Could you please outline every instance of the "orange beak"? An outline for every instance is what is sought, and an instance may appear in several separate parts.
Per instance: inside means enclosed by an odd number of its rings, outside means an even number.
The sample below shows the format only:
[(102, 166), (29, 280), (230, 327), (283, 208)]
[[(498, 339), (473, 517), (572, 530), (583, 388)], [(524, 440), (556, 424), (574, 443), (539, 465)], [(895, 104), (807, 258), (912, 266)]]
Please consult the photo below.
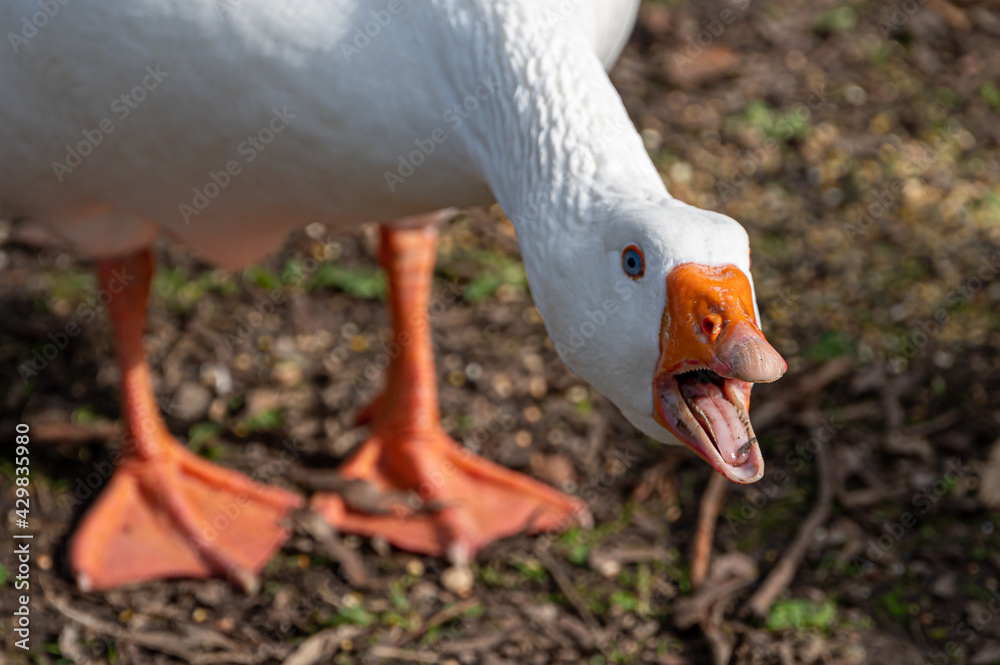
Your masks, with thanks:
[(748, 416), (750, 391), (753, 383), (776, 381), (788, 368), (779, 354), (765, 339), (754, 314), (752, 292), (749, 281), (742, 271), (732, 265), (713, 267), (697, 264), (684, 264), (674, 268), (666, 277), (667, 303), (661, 325), (661, 354), (653, 383), (655, 420), (731, 481), (746, 484), (759, 480), (763, 473), (764, 462)]

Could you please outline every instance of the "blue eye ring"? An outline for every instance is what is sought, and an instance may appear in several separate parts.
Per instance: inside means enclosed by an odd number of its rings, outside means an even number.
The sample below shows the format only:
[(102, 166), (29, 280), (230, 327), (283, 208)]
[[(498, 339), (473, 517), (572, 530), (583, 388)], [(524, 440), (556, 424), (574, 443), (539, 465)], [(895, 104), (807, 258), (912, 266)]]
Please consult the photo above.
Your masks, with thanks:
[(643, 252), (635, 245), (633, 244), (626, 247), (622, 253), (622, 269), (632, 280), (637, 280), (643, 276), (645, 268)]

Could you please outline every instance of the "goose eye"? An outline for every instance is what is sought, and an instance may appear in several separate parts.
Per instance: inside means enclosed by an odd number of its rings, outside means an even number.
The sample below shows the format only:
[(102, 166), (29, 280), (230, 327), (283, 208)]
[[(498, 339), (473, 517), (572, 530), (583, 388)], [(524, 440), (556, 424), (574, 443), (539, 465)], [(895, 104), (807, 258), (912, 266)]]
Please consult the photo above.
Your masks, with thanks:
[(622, 266), (625, 273), (633, 279), (638, 279), (642, 277), (644, 273), (644, 258), (640, 249), (634, 245), (630, 245), (623, 250), (622, 257)]

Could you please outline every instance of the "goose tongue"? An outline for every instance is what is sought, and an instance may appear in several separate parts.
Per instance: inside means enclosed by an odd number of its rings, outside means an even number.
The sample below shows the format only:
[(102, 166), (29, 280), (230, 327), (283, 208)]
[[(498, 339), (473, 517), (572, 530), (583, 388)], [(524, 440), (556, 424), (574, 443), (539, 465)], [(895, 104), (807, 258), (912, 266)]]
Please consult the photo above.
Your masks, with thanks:
[(730, 466), (741, 466), (748, 459), (750, 448), (748, 444), (749, 436), (735, 406), (725, 398), (721, 389), (715, 383), (695, 380), (681, 385), (681, 393), (695, 418), (705, 431), (718, 450), (723, 460)]

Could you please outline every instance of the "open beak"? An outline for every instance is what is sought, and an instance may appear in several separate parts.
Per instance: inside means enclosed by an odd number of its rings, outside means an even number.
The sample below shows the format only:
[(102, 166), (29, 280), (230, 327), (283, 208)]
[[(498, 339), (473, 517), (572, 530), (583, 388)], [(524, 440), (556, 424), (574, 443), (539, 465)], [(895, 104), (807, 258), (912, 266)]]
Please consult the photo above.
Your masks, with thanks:
[(785, 361), (763, 336), (755, 317), (750, 283), (742, 271), (732, 265), (713, 267), (690, 263), (675, 267), (667, 276), (667, 302), (661, 326), (661, 356), (653, 379), (654, 419), (732, 482), (744, 484), (756, 482), (763, 476), (764, 461), (748, 415), (752, 383), (776, 381), (788, 369)]

